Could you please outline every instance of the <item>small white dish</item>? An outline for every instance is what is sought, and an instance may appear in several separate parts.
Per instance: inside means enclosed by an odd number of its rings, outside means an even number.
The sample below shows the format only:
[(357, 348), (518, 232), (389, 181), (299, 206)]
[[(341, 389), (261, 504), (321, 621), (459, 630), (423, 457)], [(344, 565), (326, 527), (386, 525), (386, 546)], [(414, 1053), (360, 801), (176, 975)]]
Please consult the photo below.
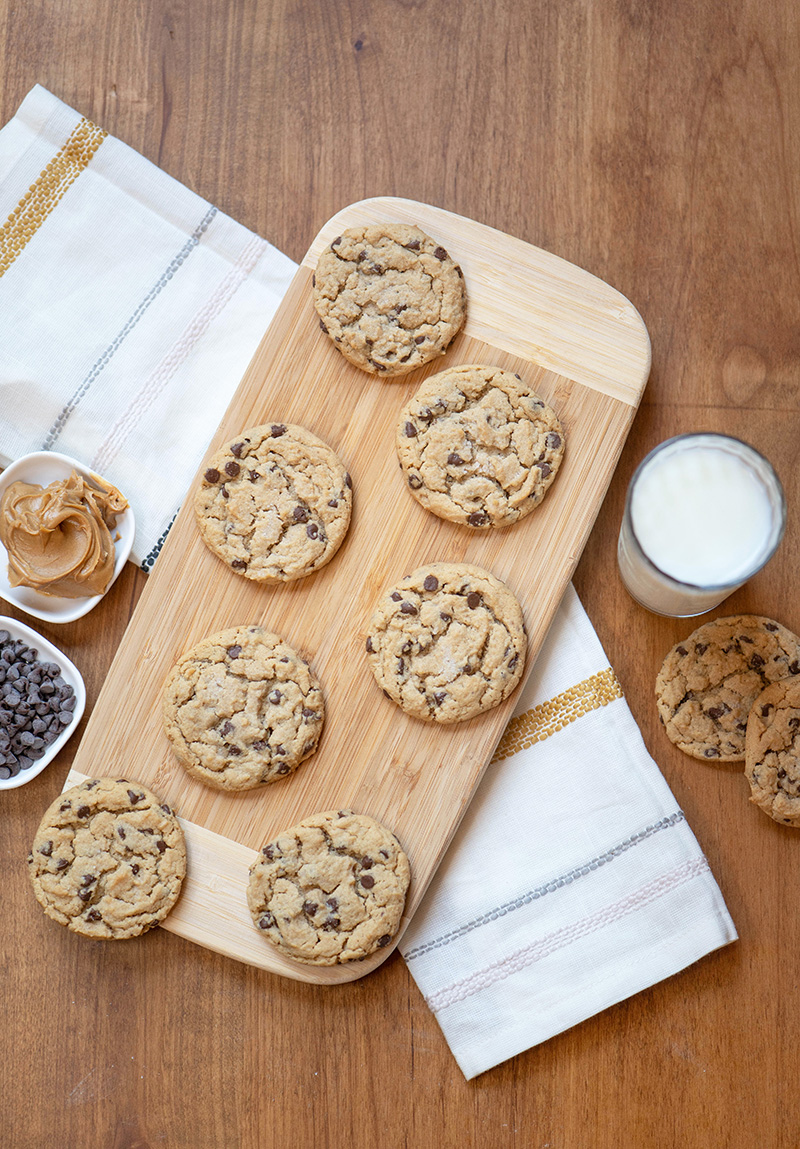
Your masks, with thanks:
[[(45, 595), (26, 587), (10, 587), (8, 575), (8, 553), (0, 541), (0, 596), (28, 614), (51, 623), (68, 623), (82, 617), (95, 607), (104, 596), (98, 595), (75, 599)], [(8, 466), (0, 475), (0, 499), (11, 482), (22, 481), (46, 486), (53, 481), (66, 479), (73, 470), (87, 478), (98, 480), (101, 476), (71, 457), (53, 452), (45, 451), (26, 455)], [(114, 573), (109, 588), (121, 572), (129, 556), (134, 539), (135, 525), (133, 510), (129, 506), (118, 519), (115, 534), (115, 560)]]
[(85, 686), (81, 673), (66, 655), (36, 631), (15, 619), (0, 615), (0, 631), (7, 630), (13, 639), (20, 639), (30, 648), (37, 651), (37, 661), (58, 663), (61, 677), (73, 688), (76, 700), (73, 720), (46, 749), (42, 757), (34, 762), (32, 766), (9, 778), (0, 778), (0, 790), (9, 790), (23, 785), (39, 775), (58, 753), (76, 730), (85, 709), (86, 695)]

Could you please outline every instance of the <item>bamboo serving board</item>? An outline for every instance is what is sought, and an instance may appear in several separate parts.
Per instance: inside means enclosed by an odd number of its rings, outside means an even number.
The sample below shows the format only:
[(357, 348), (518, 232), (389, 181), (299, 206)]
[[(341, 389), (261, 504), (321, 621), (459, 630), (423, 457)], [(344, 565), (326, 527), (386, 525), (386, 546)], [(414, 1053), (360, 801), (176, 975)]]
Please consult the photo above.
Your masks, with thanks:
[[(513, 589), (522, 604), (529, 640), (527, 676), (590, 532), (646, 383), (650, 361), (649, 337), (635, 308), (607, 284), (553, 255), (465, 218), (410, 200), (378, 198), (351, 205), (332, 218), (315, 238), (237, 391), (209, 451), (251, 426), (272, 421), (302, 423), (336, 450), (354, 478), (354, 510), (349, 534), (334, 560), (316, 574), (281, 586), (261, 586), (238, 576), (204, 547), (187, 498), (144, 590), (87, 727), (66, 786), (88, 775), (124, 776), (141, 781), (177, 810), (186, 831), (189, 867), (183, 893), (164, 928), (231, 957), (291, 978), (328, 984), (358, 979), (385, 960), (392, 946), (361, 962), (331, 967), (306, 966), (280, 955), (252, 926), (245, 895), (249, 867), (263, 842), (316, 811), (346, 807), (374, 816), (395, 832), (409, 855), (413, 873), (401, 933), (418, 906), (513, 710), (516, 694), (498, 708), (464, 723), (442, 727), (410, 718), (385, 697), (372, 678), (363, 649), (368, 623), (382, 589), (425, 562), (464, 561), (486, 567)], [(423, 510), (406, 489), (393, 444), (399, 411), (426, 376), (455, 364), (483, 362), (520, 373), (557, 410), (566, 431), (566, 454), (559, 475), (538, 510), (511, 528), (479, 533), (438, 519)], [(292, 776), (256, 791), (226, 795), (191, 779), (173, 757), (161, 727), (159, 695), (168, 670), (186, 649), (213, 631), (258, 622), (279, 633), (309, 658), (324, 687), (327, 715), (319, 751)], [(390, 220), (417, 224), (443, 244), (463, 269), (468, 293), (468, 321), (443, 358), (390, 384), (347, 363), (320, 328), (311, 297), (311, 276), (322, 248), (347, 227)]]

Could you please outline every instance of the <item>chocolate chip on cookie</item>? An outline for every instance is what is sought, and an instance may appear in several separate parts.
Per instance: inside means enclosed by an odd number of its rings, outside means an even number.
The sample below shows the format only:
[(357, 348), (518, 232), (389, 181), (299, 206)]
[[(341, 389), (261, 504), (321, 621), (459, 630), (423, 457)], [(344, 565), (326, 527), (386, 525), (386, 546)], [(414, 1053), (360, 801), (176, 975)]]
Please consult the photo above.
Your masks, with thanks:
[(440, 517), (479, 530), (510, 525), (525, 516), (541, 502), (557, 474), (564, 454), (565, 433), (553, 409), (514, 373), (481, 365), (462, 365), (429, 377), (401, 412), (397, 426), (396, 449), (410, 491), (425, 508)]
[(720, 618), (701, 626), (671, 650), (664, 662), (656, 682), (656, 695), (659, 714), (669, 738), (687, 754), (706, 761), (736, 762), (745, 759), (745, 737), (750, 709), (760, 693), (774, 681), (800, 674), (800, 638), (775, 621), (761, 616), (743, 615)]
[(463, 323), (466, 312), (466, 297), (462, 272), (443, 247), (418, 228), (400, 223), (351, 228), (335, 238), (320, 256), (314, 276), (313, 296), (321, 327), (348, 360), (367, 372), (389, 378), (407, 373), (443, 353)]

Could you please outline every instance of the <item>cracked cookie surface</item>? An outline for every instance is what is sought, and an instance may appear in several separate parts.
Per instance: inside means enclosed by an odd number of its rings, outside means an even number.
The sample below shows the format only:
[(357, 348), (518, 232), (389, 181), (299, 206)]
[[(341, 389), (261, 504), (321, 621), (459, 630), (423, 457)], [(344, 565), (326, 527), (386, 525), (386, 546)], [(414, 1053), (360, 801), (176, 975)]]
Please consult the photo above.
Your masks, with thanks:
[(687, 639), (677, 644), (667, 656), (657, 677), (656, 692), (658, 711), (668, 736), (686, 754), (704, 760), (734, 762), (745, 759), (745, 737), (749, 712), (758, 695), (771, 683), (800, 673), (800, 639), (780, 624), (763, 616), (741, 615), (720, 618), (697, 628)]
[(440, 244), (414, 225), (384, 224), (349, 229), (334, 239), (319, 257), (313, 280), (313, 298), (322, 328), (348, 360), (365, 371), (388, 378), (405, 374), (442, 354), (464, 322), (466, 311), (466, 295), (462, 271)]
[(178, 759), (192, 777), (221, 790), (245, 790), (286, 777), (316, 750), (324, 720), (324, 701), (319, 682), (304, 659), (283, 639), (259, 626), (253, 625), (229, 629), (207, 638), (185, 653), (168, 675), (161, 698), (164, 729)]
[(564, 431), (554, 410), (514, 373), (483, 365), (461, 365), (429, 377), (401, 412), (396, 431), (396, 443), (399, 460), (411, 493), (428, 510), (442, 518), (476, 529), (507, 526), (525, 516), (541, 502), (560, 468), (564, 450)]
[(352, 483), (348, 472), (334, 450), (302, 426), (274, 422), (248, 429), (215, 453), (204, 472), (195, 497), (195, 513), (204, 543), (235, 572), (254, 581), (273, 583), (301, 578), (321, 568), (332, 559), (347, 534), (352, 506)]
[(413, 717), (445, 724), (467, 720), (498, 705), (514, 690), (522, 675), (525, 660), (526, 638), (521, 607), (511, 590), (491, 573), (471, 564), (436, 563), (419, 568), (385, 593), (373, 614), (365, 646), (374, 678), (390, 699)]
[(47, 810), (36, 833), (28, 863), (35, 895), (48, 916), (73, 931), (92, 938), (121, 939), (137, 936), (163, 920), (177, 900), (186, 871), (186, 856), (183, 832), (174, 813), (145, 786), (125, 779), (90, 779), (61, 794)]
[(752, 801), (777, 822), (800, 828), (800, 675), (772, 683), (758, 697), (750, 709), (745, 742), (745, 774), (750, 785)]
[(409, 862), (394, 834), (372, 818), (346, 810), (321, 812), (304, 820), (264, 846), (251, 868), (247, 892), (248, 905), (256, 928), (285, 955), (306, 963), (326, 966), (361, 959), (389, 944), (399, 926), (410, 878)]

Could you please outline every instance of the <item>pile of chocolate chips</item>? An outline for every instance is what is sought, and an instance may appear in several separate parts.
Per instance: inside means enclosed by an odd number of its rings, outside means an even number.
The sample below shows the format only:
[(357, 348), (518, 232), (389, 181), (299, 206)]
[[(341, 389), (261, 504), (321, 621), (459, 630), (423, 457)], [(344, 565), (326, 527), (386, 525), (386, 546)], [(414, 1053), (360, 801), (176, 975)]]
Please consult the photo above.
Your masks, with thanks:
[(13, 639), (7, 630), (0, 630), (0, 779), (8, 779), (29, 768), (44, 755), (48, 747), (73, 720), (76, 700), (73, 688), (63, 678), (58, 663), (38, 661), (38, 652), (19, 639)]

